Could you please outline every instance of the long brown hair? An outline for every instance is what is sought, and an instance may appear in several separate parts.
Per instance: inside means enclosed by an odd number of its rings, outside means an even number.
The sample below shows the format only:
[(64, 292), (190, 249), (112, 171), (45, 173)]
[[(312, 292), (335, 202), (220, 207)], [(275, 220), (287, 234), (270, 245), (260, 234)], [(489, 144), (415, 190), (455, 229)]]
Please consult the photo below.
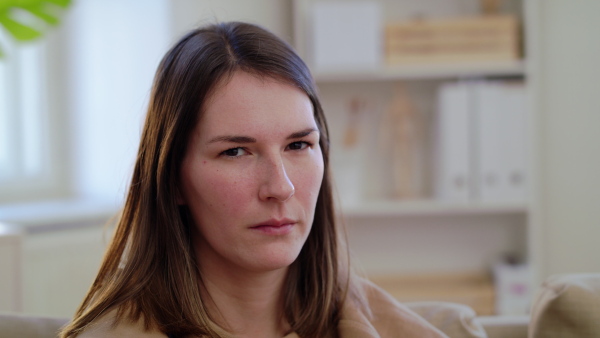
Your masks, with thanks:
[(97, 318), (111, 310), (117, 309), (117, 318), (136, 321), (142, 319), (147, 329), (153, 328), (171, 336), (200, 335), (216, 336), (199, 291), (201, 280), (192, 246), (190, 230), (194, 223), (185, 207), (178, 206), (176, 197), (179, 184), (179, 171), (191, 133), (199, 119), (205, 101), (219, 81), (225, 81), (236, 71), (243, 71), (262, 77), (274, 78), (299, 87), (310, 98), (321, 137), (320, 141), (325, 167), (325, 173), (318, 197), (312, 229), (297, 259), (290, 268), (286, 281), (284, 300), (284, 315), (294, 332), (307, 337), (335, 335), (341, 307), (346, 297), (347, 275), (340, 253), (339, 231), (336, 227), (329, 170), (329, 138), (326, 122), (313, 79), (307, 67), (289, 45), (264, 29), (251, 24), (233, 22), (215, 24), (194, 30), (183, 37), (163, 58), (157, 71), (133, 176), (123, 212), (96, 279), (72, 321), (62, 332), (62, 337), (74, 337)]

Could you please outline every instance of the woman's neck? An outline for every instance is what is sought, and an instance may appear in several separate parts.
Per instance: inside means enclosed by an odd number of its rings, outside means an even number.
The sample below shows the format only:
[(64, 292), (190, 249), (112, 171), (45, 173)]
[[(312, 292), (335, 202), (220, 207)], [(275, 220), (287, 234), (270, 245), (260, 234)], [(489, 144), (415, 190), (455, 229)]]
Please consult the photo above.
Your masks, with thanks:
[(218, 269), (201, 270), (203, 284), (200, 288), (202, 296), (212, 318), (217, 324), (237, 337), (281, 337), (291, 329), (283, 315), (283, 290), (287, 269), (259, 273), (244, 271), (233, 271), (229, 269)]

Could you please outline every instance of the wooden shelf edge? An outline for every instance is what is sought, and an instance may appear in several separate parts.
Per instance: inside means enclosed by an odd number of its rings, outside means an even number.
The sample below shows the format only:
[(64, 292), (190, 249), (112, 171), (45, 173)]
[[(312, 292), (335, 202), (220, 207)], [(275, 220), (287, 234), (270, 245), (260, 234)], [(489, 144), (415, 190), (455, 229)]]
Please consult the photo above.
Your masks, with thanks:
[(372, 69), (358, 70), (354, 69), (330, 71), (315, 71), (313, 75), (318, 83), (331, 83), (352, 81), (356, 82), (406, 80), (431, 79), (460, 78), (491, 76), (525, 76), (525, 60), (517, 60), (515, 61), (491, 62), (471, 62), (447, 64), (420, 64), (397, 66), (387, 66), (377, 69)]

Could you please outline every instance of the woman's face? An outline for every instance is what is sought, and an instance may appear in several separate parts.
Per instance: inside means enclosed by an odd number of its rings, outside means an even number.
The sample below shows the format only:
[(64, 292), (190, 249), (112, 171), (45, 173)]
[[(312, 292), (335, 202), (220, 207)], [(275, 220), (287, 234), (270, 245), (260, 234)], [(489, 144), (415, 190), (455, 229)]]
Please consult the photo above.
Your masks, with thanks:
[(287, 267), (296, 259), (311, 229), (316, 203), (324, 172), (324, 164), (319, 142), (320, 135), (314, 118), (312, 105), (307, 95), (296, 87), (268, 78), (259, 78), (238, 70), (229, 81), (219, 85), (204, 105), (202, 116), (192, 135), (181, 169), (181, 203), (189, 207), (196, 226), (193, 238), (201, 269), (243, 269), (249, 271), (270, 271)]

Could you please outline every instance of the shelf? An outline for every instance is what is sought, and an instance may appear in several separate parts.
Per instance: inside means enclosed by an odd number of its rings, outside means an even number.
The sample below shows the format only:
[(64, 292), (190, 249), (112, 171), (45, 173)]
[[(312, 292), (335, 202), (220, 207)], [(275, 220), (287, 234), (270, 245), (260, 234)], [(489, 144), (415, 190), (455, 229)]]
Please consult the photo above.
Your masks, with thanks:
[(351, 81), (360, 81), (364, 82), (373, 81), (383, 81), (406, 80), (459, 78), (487, 77), (502, 76), (525, 76), (525, 64), (523, 60), (517, 61), (495, 62), (481, 62), (446, 64), (420, 64), (400, 66), (388, 66), (380, 69), (362, 70), (350, 70), (346, 71), (338, 70), (330, 72), (328, 71), (315, 71), (313, 75), (318, 83), (331, 83)]
[(119, 213), (120, 207), (116, 202), (104, 200), (82, 199), (69, 199), (65, 200), (56, 200), (0, 206), (0, 226), (3, 223), (15, 229), (19, 229), (29, 234), (48, 232), (90, 226), (97, 226), (105, 223), (111, 218)]
[(340, 214), (344, 217), (352, 218), (363, 217), (391, 217), (414, 216), (441, 216), (464, 215), (506, 214), (522, 214), (527, 213), (528, 207), (525, 203), (449, 203), (426, 200), (421, 200), (417, 201), (371, 201), (362, 203), (355, 205), (343, 205)]
[[(528, 57), (538, 55), (530, 33), (536, 33), (536, 17), (540, 8), (526, 0), (511, 1), (503, 7), (503, 13), (515, 14), (521, 21), (522, 59), (454, 62), (451, 58), (419, 63), (388, 64), (383, 57), (374, 65), (352, 67), (341, 61), (324, 67), (318, 63), (314, 25), (314, 5), (330, 0), (293, 0), (294, 42), (297, 51), (307, 62), (320, 89), (321, 102), (329, 120), (332, 146), (338, 155), (332, 162), (333, 175), (341, 182), (336, 217), (348, 225), (348, 240), (359, 267), (369, 274), (387, 275), (436, 273), (446, 271), (487, 271), (491, 260), (511, 252), (529, 262), (537, 262), (535, 237), (537, 204), (532, 195), (515, 202), (448, 202), (435, 199), (432, 192), (436, 190), (436, 135), (439, 107), (438, 92), (448, 82), (511, 82), (516, 79), (523, 83), (527, 94), (525, 108), (527, 127), (525, 147), (535, 158), (535, 136), (536, 124), (532, 116), (535, 109), (536, 60)], [(402, 162), (391, 151), (401, 151), (392, 142), (398, 137), (400, 129), (384, 130), (388, 123), (400, 126), (409, 115), (404, 113), (406, 104), (411, 104), (418, 115), (419, 136), (415, 154), (419, 163), (415, 167), (421, 199), (393, 199), (392, 177), (396, 174), (395, 161)], [(459, 5), (446, 1), (410, 1), (374, 0), (381, 5), (381, 24), (403, 22), (417, 18), (447, 18), (472, 17), (480, 13), (478, 1)], [(355, 153), (339, 153), (348, 131), (362, 133)], [(364, 110), (357, 119), (351, 105), (354, 100), (364, 101)], [(536, 180), (531, 161), (526, 159), (526, 176), (533, 184)], [(470, 145), (467, 149), (474, 158), (477, 148)], [(359, 191), (351, 191), (351, 186), (360, 184)], [(346, 168), (353, 168), (360, 163), (356, 173)], [(393, 109), (402, 113), (388, 114)]]

